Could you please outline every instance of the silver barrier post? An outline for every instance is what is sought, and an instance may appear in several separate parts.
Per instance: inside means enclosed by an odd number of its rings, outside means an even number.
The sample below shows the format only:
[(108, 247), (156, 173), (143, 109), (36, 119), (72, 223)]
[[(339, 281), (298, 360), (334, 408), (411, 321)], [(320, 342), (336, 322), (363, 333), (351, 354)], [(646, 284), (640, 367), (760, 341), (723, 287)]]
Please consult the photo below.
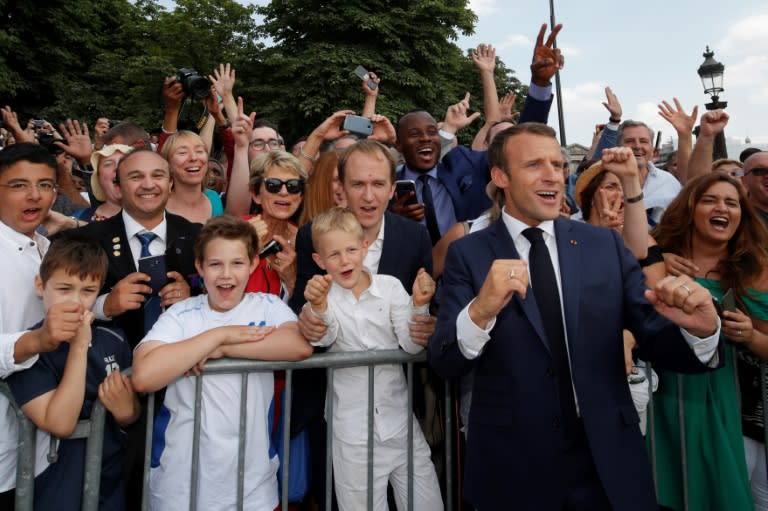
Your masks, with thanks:
[(283, 425), (283, 437), (281, 441), (283, 442), (283, 457), (282, 492), (282, 511), (288, 511), (289, 499), (288, 493), (289, 485), (290, 463), (290, 431), (292, 398), (292, 370), (289, 369), (285, 371), (286, 382), (285, 391), (285, 397), (283, 409), (284, 418)]
[(247, 398), (248, 372), (241, 373), (241, 391), (238, 442), (238, 451), (237, 480), (236, 484), (237, 488), (237, 505), (239, 510), (242, 510), (244, 506), (244, 480), (245, 476), (244, 472), (245, 456), (245, 439), (247, 411)]
[(408, 397), (407, 408), (408, 423), (407, 450), (408, 461), (407, 465), (408, 483), (408, 496), (407, 505), (409, 511), (413, 511), (413, 503), (414, 499), (413, 494), (413, 480), (414, 476), (413, 472), (414, 468), (413, 466), (414, 456), (413, 439), (414, 433), (413, 429), (414, 425), (413, 416), (413, 363), (407, 363), (407, 393)]
[(15, 511), (33, 511), (34, 489), (35, 455), (35, 426), (24, 414), (17, 405), (10, 389), (5, 382), (0, 380), (0, 393), (7, 398), (17, 419), (18, 433), (17, 465), (15, 499)]
[(90, 426), (87, 436), (85, 459), (84, 487), (83, 494), (83, 511), (97, 511), (99, 508), (99, 497), (105, 424), (106, 410), (100, 400), (96, 400), (92, 408), (90, 418)]
[(202, 383), (203, 375), (196, 376), (194, 411), (193, 435), (192, 458), (191, 465), (190, 488), (190, 501), (189, 505), (190, 511), (197, 511), (197, 505), (198, 482), (199, 460), (200, 440), (201, 418), (201, 409)]
[(650, 443), (650, 458), (655, 492), (658, 496), (658, 489), (657, 458), (655, 450), (656, 438), (655, 434), (654, 413), (653, 404), (654, 400), (653, 395), (653, 371), (651, 363), (646, 361), (647, 375), (647, 380), (649, 388), (649, 400), (647, 410), (647, 432)]
[(148, 508), (148, 503), (151, 457), (153, 441), (154, 411), (155, 397), (155, 393), (149, 393), (147, 401), (147, 416), (145, 428), (145, 444), (143, 480), (141, 507), (141, 511), (146, 511)]
[(369, 511), (373, 510), (373, 463), (374, 449), (373, 445), (374, 425), (374, 404), (373, 400), (374, 386), (374, 365), (368, 365), (368, 428), (367, 451), (367, 458), (368, 462), (367, 471), (367, 508)]
[(334, 369), (329, 367), (327, 370), (327, 389), (329, 389), (326, 394), (326, 457), (325, 500), (325, 510), (332, 510), (332, 488), (331, 488), (333, 477), (332, 451), (333, 437), (333, 394), (332, 390), (334, 377)]

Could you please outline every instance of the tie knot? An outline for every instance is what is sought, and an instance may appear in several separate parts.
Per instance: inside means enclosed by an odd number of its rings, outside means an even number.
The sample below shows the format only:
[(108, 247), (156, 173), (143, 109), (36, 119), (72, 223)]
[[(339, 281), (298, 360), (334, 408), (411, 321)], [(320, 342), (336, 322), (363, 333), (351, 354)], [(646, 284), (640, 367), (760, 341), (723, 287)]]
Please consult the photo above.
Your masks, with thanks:
[(419, 175), (417, 179), (423, 183), (425, 185), (427, 185), (430, 177), (429, 174), (424, 173), (424, 174)]
[(532, 227), (526, 229), (521, 232), (532, 244), (543, 241), (543, 231), (536, 227)]
[(143, 249), (148, 249), (150, 243), (158, 236), (152, 232), (143, 232), (145, 233), (140, 233), (136, 235), (140, 241)]

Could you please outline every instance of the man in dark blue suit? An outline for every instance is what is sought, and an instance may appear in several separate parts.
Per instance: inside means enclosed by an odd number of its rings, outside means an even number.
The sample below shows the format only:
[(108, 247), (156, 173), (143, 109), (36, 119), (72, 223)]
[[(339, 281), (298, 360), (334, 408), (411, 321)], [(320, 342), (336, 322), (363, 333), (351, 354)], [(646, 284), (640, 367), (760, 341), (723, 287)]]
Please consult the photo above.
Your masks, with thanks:
[[(562, 169), (563, 159), (553, 130), (541, 124), (527, 123), (505, 130), (492, 142), (489, 154), (493, 183), (505, 193), (503, 217), (486, 229), (455, 242), (447, 255), (437, 328), (429, 343), (429, 359), (435, 371), (450, 379), (476, 368), (467, 444), (465, 497), (481, 511), (508, 508), (520, 510), (657, 510), (650, 468), (624, 373), (622, 329), (629, 329), (636, 337), (642, 358), (659, 367), (688, 372), (706, 371), (723, 357), (719, 345), (719, 322), (709, 293), (686, 276), (665, 278), (652, 290), (646, 290), (642, 271), (616, 231), (558, 218), (564, 187)], [(634, 162), (631, 150), (615, 148), (610, 165), (628, 172)], [(628, 207), (636, 203), (642, 208), (639, 190), (628, 190)]]

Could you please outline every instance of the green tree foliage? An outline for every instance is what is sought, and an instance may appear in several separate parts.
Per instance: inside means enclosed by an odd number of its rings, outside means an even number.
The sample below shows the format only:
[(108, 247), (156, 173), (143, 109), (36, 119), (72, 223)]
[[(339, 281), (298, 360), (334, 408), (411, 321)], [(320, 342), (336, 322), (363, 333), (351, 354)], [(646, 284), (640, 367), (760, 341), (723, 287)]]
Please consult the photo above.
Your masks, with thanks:
[[(334, 0), (275, 0), (262, 7), (244, 6), (234, 0), (179, 0), (168, 10), (156, 0), (59, 0), (50, 3), (37, 0), (0, 0), (0, 104), (10, 104), (23, 121), (31, 117), (46, 117), (55, 123), (71, 116), (92, 123), (98, 117), (133, 120), (150, 129), (158, 127), (162, 118), (161, 83), (181, 67), (193, 67), (207, 76), (219, 62), (231, 62), (237, 71), (236, 93), (246, 99), (246, 108), (277, 122), (288, 141), (306, 134), (332, 112), (346, 107), (360, 112), (364, 100), (360, 82), (352, 71), (360, 63), (383, 78), (377, 111), (394, 120), (408, 110), (422, 107), (441, 119), (448, 105), (457, 102), (468, 89), (473, 95), (473, 109), (483, 109), (479, 76), (464, 51), (454, 44), (459, 34), (472, 34), (476, 18), (464, 0)], [(496, 71), (499, 93), (521, 86), (501, 61)], [(200, 104), (185, 107), (183, 117), (194, 118), (200, 113)], [(474, 130), (468, 130), (463, 140), (470, 140)], [(258, 26), (257, 15), (263, 16), (263, 25)]]

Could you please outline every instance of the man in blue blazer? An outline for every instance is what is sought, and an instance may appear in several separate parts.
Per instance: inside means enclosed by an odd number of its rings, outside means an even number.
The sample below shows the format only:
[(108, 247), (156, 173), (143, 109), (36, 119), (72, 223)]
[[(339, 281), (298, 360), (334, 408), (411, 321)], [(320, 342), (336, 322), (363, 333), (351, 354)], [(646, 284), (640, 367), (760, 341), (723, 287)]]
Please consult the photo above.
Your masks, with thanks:
[[(489, 153), (493, 183), (505, 192), (503, 217), (486, 229), (457, 241), (450, 247), (446, 262), (437, 328), (429, 343), (429, 360), (436, 372), (450, 379), (476, 368), (465, 471), (465, 498), (480, 510), (645, 510), (657, 509), (650, 467), (624, 373), (622, 329), (630, 329), (637, 339), (641, 357), (659, 367), (688, 372), (704, 371), (720, 362), (719, 321), (709, 293), (686, 276), (665, 278), (652, 290), (646, 290), (641, 270), (616, 231), (558, 218), (563, 192), (562, 156), (552, 128), (530, 122), (505, 130), (493, 140)], [(613, 150), (613, 166), (629, 169), (634, 162), (631, 151), (621, 148)], [(631, 197), (627, 207), (642, 206), (639, 190), (625, 190)], [(551, 279), (541, 277), (541, 260), (545, 251)]]

